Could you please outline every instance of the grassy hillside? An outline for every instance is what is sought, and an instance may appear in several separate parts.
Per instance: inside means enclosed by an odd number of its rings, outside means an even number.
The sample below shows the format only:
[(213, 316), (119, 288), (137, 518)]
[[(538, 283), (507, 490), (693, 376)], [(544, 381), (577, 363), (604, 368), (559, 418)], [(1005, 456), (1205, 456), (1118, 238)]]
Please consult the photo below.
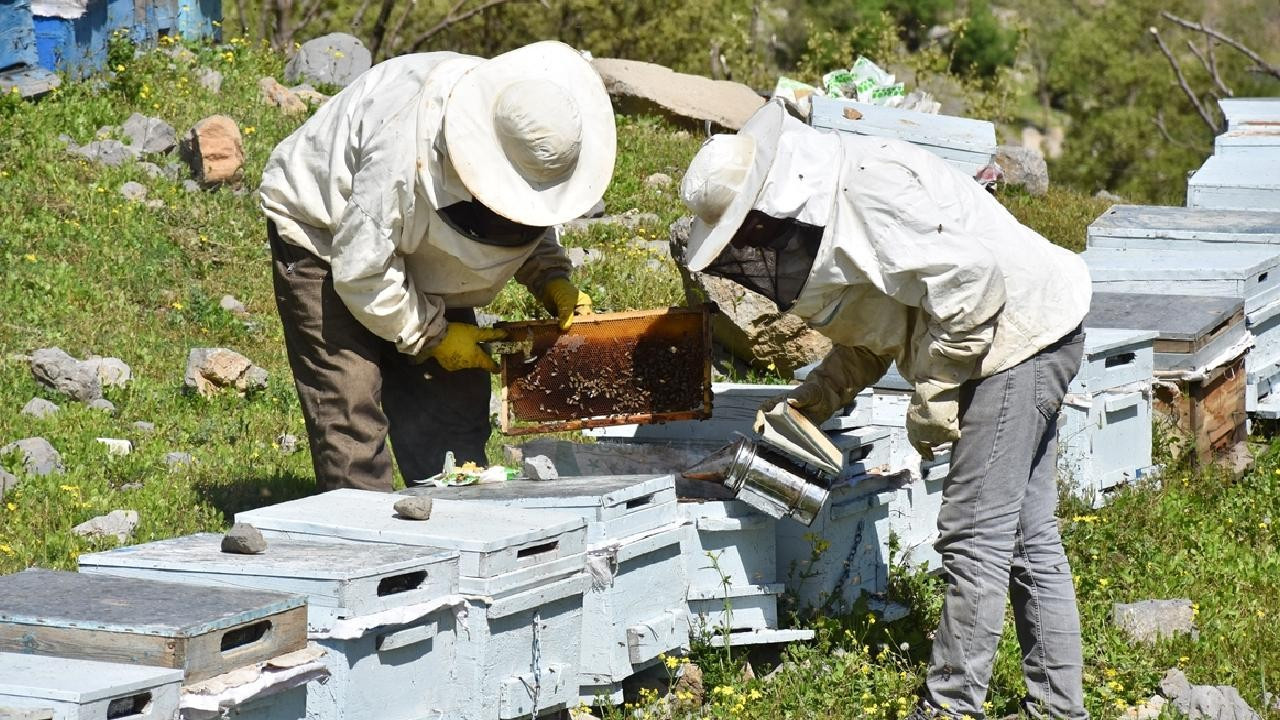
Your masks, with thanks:
[[(62, 453), (66, 475), (25, 479), (0, 502), (0, 573), (32, 566), (74, 568), (77, 554), (115, 545), (115, 541), (88, 542), (69, 532), (75, 524), (117, 508), (135, 509), (142, 516), (135, 542), (224, 527), (233, 511), (309, 493), (313, 484), (307, 452), (284, 455), (274, 441), (283, 432), (305, 437), (274, 308), (262, 219), (251, 192), (185, 192), (180, 181), (151, 179), (136, 162), (110, 169), (67, 154), (59, 135), (88, 143), (102, 126), (120, 124), (134, 111), (162, 117), (182, 132), (203, 116), (224, 112), (240, 122), (248, 157), (245, 186), (253, 188), (271, 147), (301, 122), (258, 100), (258, 78), (281, 73), (280, 58), (238, 41), (223, 47), (121, 58), (115, 76), (71, 85), (36, 104), (0, 99), (0, 365), (0, 442), (44, 435)], [(1280, 595), (1280, 566), (1272, 522), (1280, 516), (1280, 458), (1268, 450), (1255, 473), (1237, 483), (1212, 475), (1175, 472), (1164, 485), (1126, 494), (1102, 512), (1063, 509), (1068, 546), (1078, 578), (1084, 614), (1090, 711), (1097, 717), (1120, 717), (1130, 705), (1152, 694), (1164, 669), (1181, 665), (1195, 682), (1236, 684), (1257, 708), (1265, 690), (1276, 687), (1280, 645), (1274, 598)], [(791, 650), (794, 664), (768, 682), (740, 680), (741, 653), (700, 655), (709, 675), (709, 717), (901, 717), (919, 681), (938, 598), (936, 584), (908, 573), (898, 583), (914, 617), (887, 627), (859, 617), (822, 619), (818, 643)], [(634, 242), (665, 238), (665, 226), (681, 212), (674, 187), (650, 188), (643, 179), (658, 171), (678, 179), (700, 138), (650, 118), (619, 118), (620, 162), (606, 202), (614, 213), (632, 209), (658, 214), (660, 221), (637, 230), (599, 229), (565, 242), (604, 249), (604, 257), (576, 274), (602, 311), (661, 306), (683, 298), (672, 261)], [(24, 354), (52, 344), (77, 356), (116, 355), (132, 365), (136, 378), (128, 388), (106, 392), (119, 411), (113, 417), (44, 392), (32, 379)], [(269, 390), (251, 398), (196, 399), (180, 391), (187, 350), (197, 346), (227, 346), (247, 355), (271, 373)], [(1110, 603), (1152, 597), (1189, 597), (1199, 604), (1200, 635), (1133, 649), (1109, 626)], [(1004, 199), (1018, 215), (1059, 244), (1081, 248), (1085, 224), (1106, 207), (1091, 198), (1056, 189), (1043, 199), (1011, 194)], [(1017, 653), (1009, 630), (993, 686), (991, 715), (1012, 712), (1020, 692)], [(521, 287), (507, 288), (490, 310), (514, 319), (541, 312)], [(118, 189), (125, 181), (141, 181), (163, 208), (125, 201)], [(60, 403), (58, 414), (40, 421), (18, 412), (35, 395)], [(109, 457), (95, 437), (131, 438), (137, 446), (129, 457)], [(219, 95), (198, 84), (199, 68), (216, 68), (226, 75)], [(225, 313), (217, 304), (224, 293), (247, 304), (247, 318)], [(171, 470), (162, 458), (172, 451), (190, 452), (195, 464)], [(156, 433), (145, 436), (131, 426), (136, 420), (154, 422)], [(15, 457), (0, 463), (17, 472)]]

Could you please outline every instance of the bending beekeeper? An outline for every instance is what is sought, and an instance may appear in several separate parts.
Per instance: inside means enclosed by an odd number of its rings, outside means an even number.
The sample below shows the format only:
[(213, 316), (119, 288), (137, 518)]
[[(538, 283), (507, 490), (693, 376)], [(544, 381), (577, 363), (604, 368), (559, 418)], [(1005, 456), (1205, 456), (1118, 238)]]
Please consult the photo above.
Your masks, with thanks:
[(574, 315), (591, 312), (591, 300), (567, 280), (571, 267), (553, 227), (585, 213), (601, 198), (611, 177), (617, 147), (611, 103), (597, 74), (579, 53), (558, 42), (539, 42), (488, 60), (447, 52), (407, 55), (378, 64), (325, 104), (311, 119), (277, 146), (267, 162), (260, 191), (274, 262), (274, 284), (289, 358), (306, 423), (318, 487), (392, 490), (392, 461), (385, 442), (389, 434), (401, 474), (409, 483), (440, 472), (447, 450), (459, 461), (483, 462), (490, 430), (490, 380), (496, 365), (481, 343), (503, 338), (503, 331), (477, 327), (473, 308), (489, 303), (512, 277), (527, 287), (568, 328)]
[(948, 586), (918, 716), (981, 717), (1008, 596), (1012, 599), (1027, 686), (1026, 709), (1033, 717), (1083, 718), (1081, 639), (1072, 579), (1055, 518), (1056, 417), (1067, 386), (1079, 367), (1082, 350), (1081, 323), (1090, 302), (1090, 278), (1082, 260), (1023, 226), (975, 181), (929, 152), (900, 141), (819, 132), (789, 117), (777, 101), (764, 106), (737, 135), (715, 135), (696, 155), (682, 183), (682, 197), (695, 215), (685, 259), (688, 268), (727, 278), (768, 297), (834, 341), (834, 349), (785, 400), (817, 424), (824, 421), (882, 375), (893, 360), (914, 387), (907, 418), (909, 441), (927, 458), (937, 446), (952, 442), (950, 474), (944, 484), (938, 542)]

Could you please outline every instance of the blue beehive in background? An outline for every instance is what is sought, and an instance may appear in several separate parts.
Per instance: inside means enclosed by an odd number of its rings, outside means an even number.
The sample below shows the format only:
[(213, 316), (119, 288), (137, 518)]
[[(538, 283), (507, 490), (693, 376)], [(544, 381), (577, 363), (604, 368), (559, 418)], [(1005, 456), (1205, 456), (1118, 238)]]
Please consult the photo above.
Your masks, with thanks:
[(0, 92), (10, 92), (15, 86), (23, 96), (37, 95), (48, 91), (58, 84), (58, 77), (38, 66), (38, 57), (33, 18), (29, 0), (0, 0)]

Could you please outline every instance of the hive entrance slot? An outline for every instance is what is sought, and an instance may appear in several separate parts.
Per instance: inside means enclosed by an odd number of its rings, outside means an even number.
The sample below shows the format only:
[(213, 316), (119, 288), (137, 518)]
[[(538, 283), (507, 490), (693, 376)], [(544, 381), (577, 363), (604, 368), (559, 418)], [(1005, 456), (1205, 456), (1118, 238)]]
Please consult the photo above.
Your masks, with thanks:
[(420, 588), (427, 578), (427, 571), (416, 571), (383, 578), (379, 582), (376, 593), (378, 597), (382, 597), (406, 592)]
[(220, 649), (224, 653), (242, 648), (260, 641), (267, 635), (271, 628), (271, 622), (265, 620), (228, 631), (221, 637)]
[(517, 551), (517, 558), (520, 560), (525, 560), (533, 558), (549, 553), (554, 553), (558, 547), (558, 541), (553, 541), (536, 545), (528, 546)]
[(1259, 275), (1257, 280), (1259, 283), (1264, 282), (1268, 279), (1269, 272), (1264, 272)]
[(625, 506), (626, 509), (634, 509), (648, 504), (653, 500), (653, 495), (651, 494), (642, 497), (636, 498), (626, 501)]
[(1131, 364), (1136, 360), (1136, 353), (1124, 353), (1105, 358), (1104, 364), (1108, 368)]
[(148, 692), (143, 692), (134, 695), (113, 699), (109, 702), (106, 715), (106, 720), (126, 720), (130, 718), (143, 716), (147, 711), (151, 702), (152, 694)]

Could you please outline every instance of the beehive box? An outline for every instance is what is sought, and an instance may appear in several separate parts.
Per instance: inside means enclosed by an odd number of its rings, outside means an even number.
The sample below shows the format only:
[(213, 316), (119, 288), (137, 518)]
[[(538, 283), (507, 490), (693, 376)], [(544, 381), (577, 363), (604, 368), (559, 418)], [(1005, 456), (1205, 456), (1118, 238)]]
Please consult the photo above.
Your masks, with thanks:
[(909, 472), (911, 478), (898, 495), (891, 506), (890, 526), (892, 531), (899, 539), (900, 555), (896, 560), (914, 567), (923, 566), (929, 573), (941, 569), (941, 558), (934, 546), (939, 536), (937, 524), (943, 498), (943, 486), (950, 473), (950, 449), (938, 449), (933, 460), (921, 460), (918, 472)]
[(330, 676), (323, 682), (311, 682), (305, 695), (308, 717), (317, 720), (416, 720), (449, 708), (447, 679), (455, 660), (454, 607), (460, 607), (456, 552), (395, 545), (273, 540), (263, 555), (236, 555), (220, 552), (221, 535), (200, 534), (79, 556), (81, 572), (206, 585), (238, 587), (306, 595), (309, 631), (313, 640), (328, 651), (323, 660)]
[(38, 655), (0, 652), (0, 718), (24, 717), (18, 713), (29, 713), (33, 719), (37, 711), (50, 720), (172, 720), (177, 716), (179, 694), (184, 673), (180, 670)]
[(1218, 101), (1227, 123), (1227, 130), (1215, 139), (1215, 155), (1251, 154), (1258, 152), (1271, 152), (1274, 157), (1280, 154), (1280, 102), (1275, 98), (1225, 98)]
[(329, 673), (322, 661), (326, 653), (324, 649), (312, 643), (302, 650), (286, 654), (198, 682), (184, 685), (179, 702), (179, 717), (183, 720), (221, 720), (231, 717), (247, 720), (299, 720), (307, 716), (308, 686), (327, 680)]
[(33, 569), (0, 578), (0, 651), (40, 653), (65, 657), (167, 667), (185, 671), (187, 682), (201, 680), (306, 646), (306, 612), (302, 596), (227, 588), (198, 588), (181, 584)]
[(33, 17), (29, 0), (6, 0), (0, 3), (0, 93), (9, 93), (16, 89), (23, 98), (40, 95), (58, 86), (61, 80), (52, 73), (38, 66), (38, 56)]
[(1088, 247), (1160, 250), (1187, 248), (1212, 249), (1224, 243), (1270, 245), (1280, 244), (1280, 212), (1158, 206), (1114, 205), (1094, 220), (1087, 229)]
[(1090, 394), (1122, 387), (1138, 383), (1150, 383), (1154, 375), (1154, 357), (1153, 342), (1159, 336), (1156, 331), (1098, 327), (1086, 329), (1082, 360), (1078, 373), (1072, 380), (1068, 388), (1069, 393)]
[(1089, 329), (1123, 327), (1158, 333), (1153, 342), (1153, 362), (1157, 383), (1153, 397), (1153, 410), (1182, 434), (1201, 459), (1208, 459), (1219, 452), (1232, 448), (1243, 439), (1245, 431), (1245, 353), (1252, 342), (1244, 328), (1243, 302), (1237, 299), (1193, 296), (1113, 293), (1094, 293), (1090, 312), (1083, 323)]
[(1256, 245), (1234, 246), (1204, 249), (1160, 250), (1092, 248), (1081, 254), (1088, 266), (1096, 292), (1196, 295), (1244, 299), (1244, 312), (1252, 312), (1280, 299), (1280, 248)]
[(1246, 315), (1246, 326), (1255, 344), (1246, 357), (1246, 411), (1261, 417), (1270, 417), (1269, 405), (1264, 407), (1263, 402), (1270, 394), (1280, 378), (1280, 300)]
[(869, 136), (895, 138), (918, 145), (942, 157), (967, 175), (972, 176), (993, 161), (997, 145), (994, 124), (986, 121), (858, 103), (850, 100), (813, 96), (809, 123), (816, 128)]
[(1247, 210), (1280, 210), (1280, 153), (1263, 151), (1246, 152), (1212, 156), (1188, 179), (1187, 207)]
[(588, 545), (587, 565), (594, 582), (584, 599), (579, 681), (581, 698), (588, 703), (600, 697), (621, 702), (621, 681), (657, 661), (659, 655), (689, 647), (689, 622), (685, 598), (688, 582), (680, 547), (682, 521), (677, 510), (673, 475), (583, 477), (437, 488), (419, 487), (404, 490), (405, 494), (531, 509), (550, 509), (578, 515), (587, 521)]
[(338, 490), (237, 515), (237, 521), (252, 523), (270, 538), (314, 539), (333, 538), (356, 542), (390, 543), (441, 548), (458, 551), (460, 592), (478, 597), (468, 600), (466, 628), (460, 631), (457, 648), (456, 689), (459, 702), (446, 716), (482, 720), (518, 718), (565, 708), (578, 702), (579, 639), (583, 617), (583, 596), (591, 584), (585, 573), (586, 522), (577, 515), (547, 510), (507, 508), (465, 501), (437, 500), (427, 522), (397, 518), (392, 507), (402, 496), (358, 490)]

